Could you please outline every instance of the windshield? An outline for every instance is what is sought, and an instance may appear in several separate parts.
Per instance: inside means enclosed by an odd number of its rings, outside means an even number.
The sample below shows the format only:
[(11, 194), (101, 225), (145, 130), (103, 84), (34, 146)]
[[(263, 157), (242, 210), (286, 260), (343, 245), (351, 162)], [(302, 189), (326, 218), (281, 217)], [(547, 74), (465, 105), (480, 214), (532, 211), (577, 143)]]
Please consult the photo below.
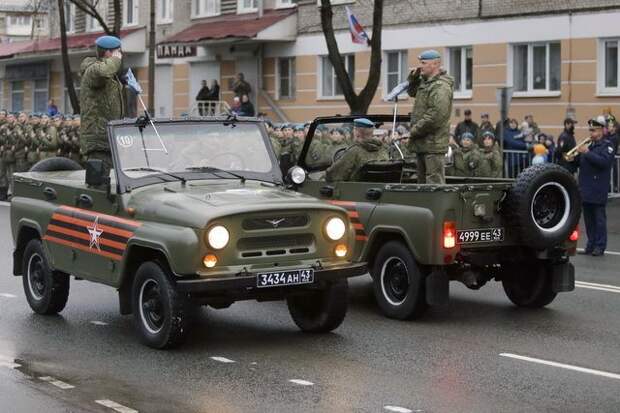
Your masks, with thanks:
[[(209, 122), (170, 122), (156, 124), (159, 138), (150, 124), (145, 128), (141, 137), (139, 128), (133, 125), (115, 126), (113, 134), (119, 161), (119, 167), (125, 176), (136, 179), (151, 175), (159, 175), (166, 179), (170, 179), (180, 175), (185, 179), (203, 179), (200, 175), (208, 174), (212, 177), (234, 178), (236, 174), (250, 178), (265, 174), (262, 179), (272, 179), (273, 162), (270, 156), (271, 149), (267, 147), (260, 126), (254, 123), (241, 123), (229, 124)], [(229, 171), (235, 174), (223, 174), (222, 171)]]

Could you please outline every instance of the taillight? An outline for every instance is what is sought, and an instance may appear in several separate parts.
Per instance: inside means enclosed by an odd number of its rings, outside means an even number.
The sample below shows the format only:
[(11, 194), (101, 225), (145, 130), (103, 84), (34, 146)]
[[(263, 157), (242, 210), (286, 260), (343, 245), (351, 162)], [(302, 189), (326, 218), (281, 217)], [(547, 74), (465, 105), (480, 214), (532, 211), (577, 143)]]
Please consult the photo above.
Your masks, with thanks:
[(579, 227), (577, 226), (572, 232), (569, 237), (569, 240), (573, 242), (577, 242), (579, 239)]
[(450, 249), (456, 247), (456, 223), (453, 221), (444, 221), (443, 228), (443, 247), (446, 249)]

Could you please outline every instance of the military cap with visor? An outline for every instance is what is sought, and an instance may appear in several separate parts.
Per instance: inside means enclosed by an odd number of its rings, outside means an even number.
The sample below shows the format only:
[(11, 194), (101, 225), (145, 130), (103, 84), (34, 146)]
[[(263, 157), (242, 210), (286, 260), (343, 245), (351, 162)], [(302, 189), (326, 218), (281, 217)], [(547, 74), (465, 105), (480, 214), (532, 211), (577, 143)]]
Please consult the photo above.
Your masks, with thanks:
[(598, 119), (602, 117), (596, 117), (598, 118), (593, 118), (588, 121), (588, 125), (590, 129), (599, 129), (604, 127), (605, 126), (605, 122), (604, 119)]

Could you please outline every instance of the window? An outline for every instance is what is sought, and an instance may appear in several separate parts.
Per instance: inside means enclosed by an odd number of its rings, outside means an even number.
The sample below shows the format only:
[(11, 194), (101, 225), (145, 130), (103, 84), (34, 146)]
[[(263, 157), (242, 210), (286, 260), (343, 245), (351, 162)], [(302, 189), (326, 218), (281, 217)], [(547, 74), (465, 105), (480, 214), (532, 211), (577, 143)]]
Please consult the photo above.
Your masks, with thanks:
[(386, 63), (385, 72), (386, 73), (384, 94), (387, 95), (395, 87), (406, 80), (408, 76), (407, 51), (395, 51), (391, 52), (387, 52), (385, 60)]
[(27, 15), (14, 15), (9, 17), (9, 24), (13, 26), (30, 26), (31, 24), (31, 16)]
[(457, 47), (455, 48), (449, 48), (447, 56), (448, 61), (447, 64), (449, 74), (453, 77), (455, 82), (454, 87), (455, 94), (458, 98), (459, 96), (471, 97), (472, 91), (473, 65), (473, 51), (472, 47)]
[[(343, 95), (343, 92), (338, 81), (333, 67), (328, 56), (321, 56), (321, 97), (338, 97)], [(345, 67), (349, 75), (350, 80), (354, 85), (355, 63), (355, 55), (346, 55), (342, 57), (345, 59)]]
[(123, 24), (126, 26), (138, 25), (139, 4), (139, 0), (124, 0), (124, 19)]
[[(97, 31), (102, 29), (102, 28), (98, 20), (88, 14), (86, 17), (86, 31)], [(103, 0), (92, 0), (92, 4), (96, 4), (96, 9), (104, 21), (106, 20), (106, 2)]]
[(599, 46), (598, 73), (598, 89), (599, 93), (606, 94), (620, 95), (620, 85), (619, 81), (620, 75), (620, 71), (618, 51), (620, 46), (620, 40), (616, 39), (606, 39), (601, 41)]
[(238, 0), (238, 13), (249, 13), (257, 11), (257, 7), (258, 0)]
[(513, 49), (512, 79), (515, 92), (532, 93), (559, 92), (561, 85), (561, 51), (559, 42), (553, 43), (542, 43), (515, 45)]
[(34, 85), (33, 94), (33, 112), (47, 112), (48, 95), (48, 80), (46, 79), (33, 80)]
[(157, 0), (157, 19), (158, 23), (171, 23), (173, 18), (173, 0)]
[(12, 111), (19, 111), (23, 110), (24, 90), (24, 81), (15, 81), (11, 83), (11, 107)]
[(295, 97), (295, 58), (279, 58), (277, 62), (277, 71), (278, 99), (291, 99)]
[(220, 0), (193, 0), (193, 17), (198, 17), (220, 15)]
[(295, 3), (292, 1), (294, 0), (276, 0), (276, 8), (283, 8), (295, 6)]
[(75, 31), (76, 8), (75, 4), (69, 1), (65, 0), (64, 5), (64, 9), (66, 29), (67, 33), (74, 33)]

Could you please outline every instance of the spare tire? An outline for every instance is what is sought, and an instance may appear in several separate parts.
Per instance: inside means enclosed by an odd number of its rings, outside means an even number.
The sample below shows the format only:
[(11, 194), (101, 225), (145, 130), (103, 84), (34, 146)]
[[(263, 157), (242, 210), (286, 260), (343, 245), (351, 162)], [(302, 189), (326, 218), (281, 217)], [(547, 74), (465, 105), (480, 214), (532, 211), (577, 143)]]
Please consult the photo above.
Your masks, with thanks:
[(547, 163), (529, 167), (522, 171), (518, 176), (514, 185), (508, 194), (502, 206), (514, 226), (519, 232), (520, 238), (524, 245), (539, 249), (551, 247), (566, 241), (579, 222), (581, 211), (581, 199), (577, 183), (573, 175), (559, 165)]
[(84, 169), (81, 165), (74, 161), (68, 158), (60, 157), (53, 157), (51, 158), (43, 159), (35, 164), (30, 168), (30, 172), (44, 172), (67, 171), (75, 171)]

